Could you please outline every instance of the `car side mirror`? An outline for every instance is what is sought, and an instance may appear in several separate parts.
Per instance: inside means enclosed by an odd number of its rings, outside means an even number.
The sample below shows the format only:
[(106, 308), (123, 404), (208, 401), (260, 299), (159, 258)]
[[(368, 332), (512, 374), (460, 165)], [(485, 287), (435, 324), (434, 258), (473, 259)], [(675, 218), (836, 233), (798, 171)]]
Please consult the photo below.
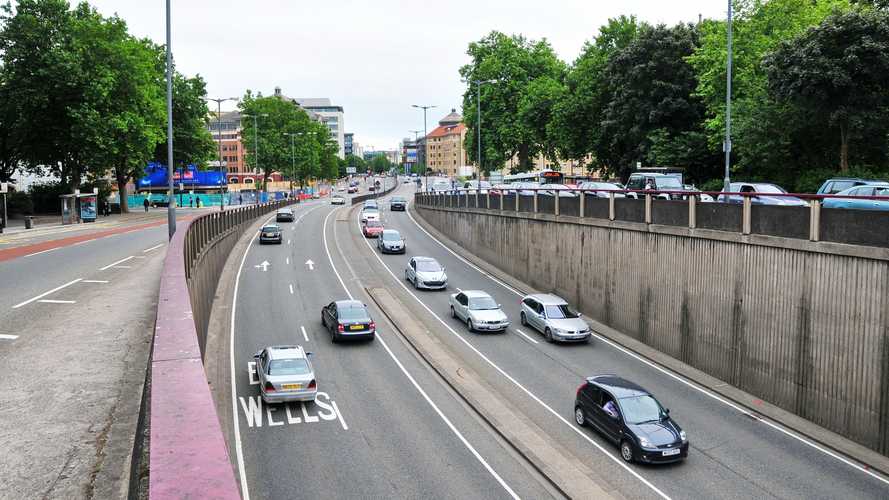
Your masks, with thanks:
[(306, 352), (306, 354), (305, 352), (306, 356), (314, 356), (314, 353), (312, 352)]

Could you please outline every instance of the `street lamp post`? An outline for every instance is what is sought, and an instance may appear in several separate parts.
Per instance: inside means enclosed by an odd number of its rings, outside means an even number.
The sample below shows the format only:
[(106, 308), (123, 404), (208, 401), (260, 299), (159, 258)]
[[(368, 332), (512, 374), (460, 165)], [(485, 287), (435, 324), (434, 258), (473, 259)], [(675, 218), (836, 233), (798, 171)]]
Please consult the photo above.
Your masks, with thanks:
[(296, 134), (286, 132), (282, 135), (290, 137), (291, 147), (291, 151), (292, 165), (290, 175), (290, 184), (289, 188), (291, 197), (293, 194), (293, 177), (296, 171), (295, 168), (294, 138)]
[[(427, 110), (437, 107), (434, 105), (417, 105), (415, 104), (411, 106), (423, 110), (424, 122), (424, 148), (427, 140)], [(428, 160), (428, 155), (424, 153), (424, 167), (425, 187), (427, 191), (429, 190), (428, 179), (428, 167), (426, 164)]]
[(167, 111), (167, 152), (168, 158), (167, 162), (168, 190), (168, 238), (171, 240), (176, 230), (176, 222), (175, 201), (173, 195), (173, 177), (172, 173), (173, 159), (173, 135), (172, 112), (172, 74), (173, 68), (172, 64), (171, 43), (171, 0), (166, 0), (166, 57)]
[(725, 160), (725, 171), (724, 186), (723, 190), (730, 193), (730, 165), (731, 143), (731, 100), (732, 76), (732, 0), (728, 0), (727, 21), (727, 60), (726, 101), (726, 125), (724, 146)]
[[(243, 114), (242, 117), (253, 118), (254, 122), (254, 137), (255, 147), (254, 149), (255, 163), (254, 167), (256, 171), (260, 172), (259, 163), (258, 133), (258, 116), (266, 117), (270, 116), (266, 113), (260, 113), (258, 114)], [(264, 182), (263, 184), (265, 192), (267, 190), (267, 182)], [(263, 174), (263, 178), (265, 177)]]
[[(221, 177), (226, 174), (223, 173), (222, 152), (222, 140), (223, 138), (221, 124), (221, 103), (231, 100), (236, 101), (239, 99), (233, 97), (228, 98), (205, 98), (206, 100), (218, 103), (217, 104), (217, 132), (219, 140), (218, 151), (219, 172)], [(224, 211), (224, 200), (223, 187), (224, 183), (220, 180), (220, 210)]]
[(418, 135), (421, 130), (409, 130), (409, 132), (413, 133), (415, 136), (415, 141), (414, 145), (416, 152), (417, 157), (416, 159), (418, 164), (419, 162), (419, 150), (418, 139)]
[(478, 147), (476, 188), (475, 192), (476, 202), (476, 208), (478, 208), (479, 198), (479, 194), (481, 187), (482, 158), (481, 135), (481, 118), (480, 95), (481, 84), (486, 83), (491, 83), (495, 80), (475, 80), (477, 87), (477, 137)]

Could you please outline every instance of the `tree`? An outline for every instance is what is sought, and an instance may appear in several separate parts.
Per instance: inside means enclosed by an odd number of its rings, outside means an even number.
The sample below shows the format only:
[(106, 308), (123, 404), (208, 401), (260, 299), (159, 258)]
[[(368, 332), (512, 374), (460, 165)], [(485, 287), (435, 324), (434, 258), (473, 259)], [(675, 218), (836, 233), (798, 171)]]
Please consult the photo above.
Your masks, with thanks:
[(602, 75), (611, 57), (631, 43), (637, 36), (640, 26), (635, 17), (620, 16), (609, 20), (592, 42), (587, 42), (567, 74), (565, 80), (565, 90), (554, 107), (552, 119), (548, 125), (548, 135), (552, 138), (559, 156), (566, 159), (572, 159), (582, 162), (594, 152), (594, 145), (600, 134), (599, 119), (609, 98)]
[[(208, 161), (217, 157), (217, 145), (208, 129), (210, 115), (206, 99), (206, 81), (199, 75), (189, 78), (174, 70), (172, 90), (173, 94), (172, 104), (173, 114), (173, 147), (174, 169), (193, 164), (200, 168), (205, 166)], [(155, 162), (166, 164), (168, 160), (166, 129), (166, 109), (164, 106), (163, 119), (164, 136), (162, 140), (157, 143), (153, 156)], [(159, 51), (159, 57), (163, 58), (163, 53)]]
[(698, 83), (693, 70), (686, 60), (698, 44), (697, 29), (691, 25), (681, 24), (670, 28), (663, 26), (641, 28), (636, 39), (611, 57), (602, 74), (605, 90), (610, 97), (599, 118), (599, 134), (595, 136), (594, 152), (609, 173), (627, 178), (637, 162), (658, 164), (668, 160), (674, 166), (686, 167), (691, 178), (708, 178), (707, 169), (714, 169), (713, 154), (701, 149), (703, 136), (701, 127), (704, 115), (704, 105), (693, 93)]
[(372, 171), (376, 173), (381, 173), (389, 171), (393, 167), (387, 157), (383, 154), (376, 154), (371, 160), (369, 166)]
[(794, 104), (808, 111), (812, 118), (835, 134), (840, 172), (846, 173), (849, 169), (850, 143), (856, 141), (881, 144), (880, 150), (885, 150), (889, 119), (889, 14), (873, 10), (861, 10), (830, 15), (825, 21), (796, 38), (782, 43), (764, 62), (769, 81), (769, 93), (776, 101)]
[(508, 159), (518, 156), (520, 170), (531, 169), (531, 159), (541, 152), (552, 148), (546, 130), (546, 122), (539, 121), (549, 116), (549, 110), (565, 72), (565, 64), (558, 59), (553, 49), (546, 40), (532, 41), (518, 35), (509, 36), (495, 31), (480, 40), (470, 44), (467, 52), (473, 61), (459, 70), (467, 86), (463, 101), (464, 122), (469, 129), (464, 144), (470, 161), (478, 162), (477, 141), (478, 126), (477, 109), (478, 81), (493, 81), (481, 85), (482, 141), (482, 167), (487, 172), (502, 167)]

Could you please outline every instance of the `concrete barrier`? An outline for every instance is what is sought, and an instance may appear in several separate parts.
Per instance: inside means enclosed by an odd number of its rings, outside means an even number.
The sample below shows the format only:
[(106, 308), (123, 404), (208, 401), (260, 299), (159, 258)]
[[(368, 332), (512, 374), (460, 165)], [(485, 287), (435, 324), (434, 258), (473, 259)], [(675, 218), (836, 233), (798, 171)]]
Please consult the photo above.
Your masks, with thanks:
[(787, 238), (574, 217), (483, 209), (447, 208), (419, 194), (417, 211), (425, 221), (468, 251), (536, 289), (559, 294), (598, 321), (695, 368), (881, 454), (889, 455), (889, 250)]
[(353, 205), (364, 202), (365, 200), (372, 199), (384, 196), (393, 191), (398, 187), (398, 182), (397, 178), (395, 178), (392, 186), (386, 188), (385, 185), (389, 180), (388, 176), (387, 178), (384, 178), (384, 190), (380, 192), (375, 192), (357, 196), (352, 197), (351, 204)]
[(239, 489), (204, 371), (202, 353), (206, 338), (207, 321), (220, 270), (237, 238), (248, 224), (283, 205), (284, 201), (214, 212), (180, 224), (168, 247), (161, 280), (150, 373), (150, 407), (149, 496), (151, 500), (178, 498), (203, 498), (240, 499)]

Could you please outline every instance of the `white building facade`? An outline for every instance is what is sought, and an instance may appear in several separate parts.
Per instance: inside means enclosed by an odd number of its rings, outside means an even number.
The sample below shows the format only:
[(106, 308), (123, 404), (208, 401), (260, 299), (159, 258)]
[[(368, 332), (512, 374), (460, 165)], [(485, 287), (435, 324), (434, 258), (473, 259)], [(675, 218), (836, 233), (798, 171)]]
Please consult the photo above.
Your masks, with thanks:
[(321, 117), (321, 121), (326, 125), (332, 137), (337, 142), (339, 149), (338, 155), (341, 159), (345, 157), (345, 140), (344, 111), (342, 106), (332, 104), (330, 98), (295, 98), (294, 100), (300, 107)]

